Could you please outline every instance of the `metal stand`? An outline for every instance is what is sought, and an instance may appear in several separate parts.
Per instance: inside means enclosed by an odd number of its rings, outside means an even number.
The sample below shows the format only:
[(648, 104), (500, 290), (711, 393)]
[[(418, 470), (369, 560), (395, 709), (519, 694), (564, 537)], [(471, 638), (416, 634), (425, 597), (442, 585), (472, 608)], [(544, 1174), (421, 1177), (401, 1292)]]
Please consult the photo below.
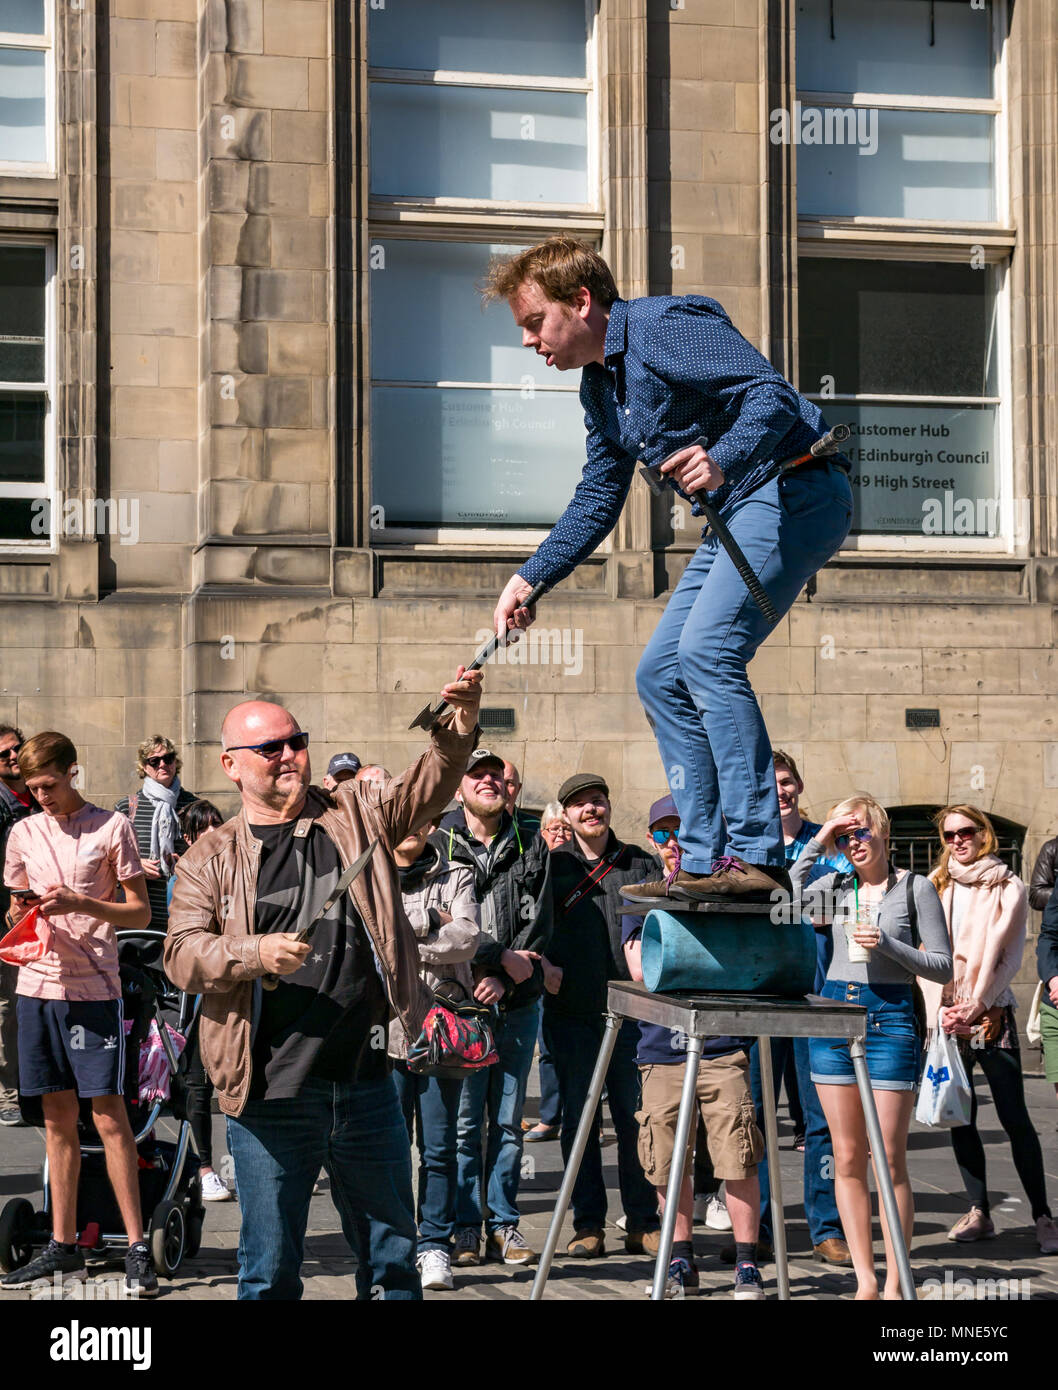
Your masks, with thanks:
[(700, 993), (675, 995), (650, 994), (641, 983), (610, 982), (606, 1025), (588, 1095), (563, 1178), (530, 1296), (535, 1301), (542, 1299), (563, 1223), (601, 1097), (618, 1030), (624, 1019), (640, 1020), (682, 1031), (689, 1040), (670, 1176), (651, 1293), (652, 1301), (663, 1301), (688, 1143), (695, 1110), (695, 1096), (703, 1039), (710, 1036), (757, 1036), (773, 1220), (773, 1235), (779, 1300), (789, 1300), (790, 1290), (770, 1044), (770, 1037), (835, 1037), (848, 1039), (874, 1161), (879, 1191), (896, 1257), (904, 1300), (915, 1301), (916, 1293), (870, 1082), (864, 1051), (866, 1010), (860, 1006), (810, 996), (802, 1001)]

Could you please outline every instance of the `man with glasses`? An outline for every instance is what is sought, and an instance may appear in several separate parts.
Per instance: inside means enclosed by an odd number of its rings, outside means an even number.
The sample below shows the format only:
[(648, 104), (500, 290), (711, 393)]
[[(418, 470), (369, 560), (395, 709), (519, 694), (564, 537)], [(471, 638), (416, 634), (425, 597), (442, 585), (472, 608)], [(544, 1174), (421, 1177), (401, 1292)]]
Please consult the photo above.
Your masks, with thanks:
[[(326, 1168), (346, 1238), (357, 1256), (357, 1298), (420, 1299), (421, 1287), (415, 1263), (416, 1229), (408, 1136), (390, 1072), (387, 1023), (391, 1010), (409, 1044), (417, 1040), (432, 997), (420, 980), (417, 942), (403, 909), (399, 877), (390, 848), (439, 814), (456, 788), (477, 734), (481, 673), (459, 671), (442, 693), (453, 709), (445, 725), (435, 725), (428, 749), (402, 776), (377, 784), (347, 780), (330, 794), (312, 786), (307, 735), (289, 711), (262, 701), (246, 701), (229, 712), (222, 727), (221, 766), (240, 792), (241, 813), (194, 844), (180, 861), (165, 950), (165, 968), (179, 988), (203, 994), (199, 1022), (202, 1056), (225, 1115), (242, 1216), (238, 1297), (243, 1300), (297, 1300), (310, 1199), (321, 1166)], [(329, 907), (342, 872), (373, 849), (361, 873)]]
[(132, 824), (145, 873), (151, 912), (151, 928), (164, 932), (168, 922), (169, 887), (177, 859), (187, 848), (181, 832), (179, 818), (184, 809), (198, 798), (182, 786), (179, 775), (182, 765), (172, 739), (157, 733), (143, 742), (137, 750), (137, 774), (142, 783), (141, 790), (115, 802), (115, 809), (128, 817)]
[(441, 830), (440, 845), (451, 862), (468, 865), (474, 873), (476, 898), (480, 905), (480, 944), (473, 963), (477, 1000), (494, 1007), (494, 1029), (499, 1057), (497, 1064), (469, 1075), (465, 1081), (457, 1128), (456, 1266), (480, 1264), (482, 1225), (486, 1229), (485, 1257), (514, 1265), (533, 1264), (537, 1257), (519, 1231), (518, 1193), (523, 1149), (522, 1113), (537, 1034), (544, 977), (541, 959), (551, 933), (549, 854), (540, 836), (526, 836), (508, 810), (503, 757), (480, 747), (471, 757), (459, 790), (465, 820)]
[[(23, 1124), (18, 1097), (18, 1063), (15, 991), (18, 967), (0, 963), (0, 1125), (14, 1128)], [(27, 816), (40, 812), (41, 808), (26, 785), (19, 768), (18, 754), (24, 742), (21, 729), (3, 723), (0, 727), (0, 862), (6, 850), (7, 839), (12, 827)], [(10, 892), (0, 880), (0, 910), (6, 918), (10, 906)]]

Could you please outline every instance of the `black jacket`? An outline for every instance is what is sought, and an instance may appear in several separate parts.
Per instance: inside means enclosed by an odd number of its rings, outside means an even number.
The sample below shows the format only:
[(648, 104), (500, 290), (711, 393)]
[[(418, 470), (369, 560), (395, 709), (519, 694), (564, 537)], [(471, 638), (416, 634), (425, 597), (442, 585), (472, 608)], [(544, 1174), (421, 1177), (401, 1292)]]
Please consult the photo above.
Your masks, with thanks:
[[(10, 906), (10, 890), (3, 885), (3, 870), (6, 857), (6, 846), (9, 833), (14, 824), (32, 814), (41, 813), (41, 808), (30, 792), (31, 805), (27, 808), (7, 787), (4, 783), (0, 781), (0, 916), (6, 916)], [(0, 926), (0, 931), (7, 929)]]
[(1029, 901), (1032, 908), (1042, 911), (1046, 908), (1054, 887), (1058, 868), (1058, 836), (1048, 841), (1042, 846), (1034, 866), (1029, 886)]
[(550, 890), (550, 855), (540, 835), (526, 836), (505, 811), (484, 866), (472, 851), (473, 838), (465, 823), (437, 831), (430, 839), (450, 861), (469, 866), (474, 874), (476, 899), (482, 905), (480, 945), (473, 961), (476, 976), (491, 974), (504, 981), (507, 991), (500, 1007), (504, 1009), (518, 1008), (536, 1001), (543, 991), (543, 972), (538, 962), (534, 964), (532, 976), (517, 986), (499, 964), (504, 950), (530, 950), (548, 955), (552, 928), (552, 900)]
[(547, 959), (563, 968), (563, 980), (558, 995), (545, 995), (545, 1008), (569, 1017), (591, 1017), (607, 1010), (607, 980), (630, 980), (622, 946), (621, 887), (658, 876), (658, 860), (643, 848), (620, 842), (611, 830), (602, 861), (616, 850), (620, 851), (612, 867), (570, 906), (563, 907), (591, 873), (597, 873), (601, 860), (590, 864), (574, 840), (552, 852), (552, 896), (554, 904), (554, 925)]
[(1052, 891), (1049, 899), (1044, 908), (1037, 946), (1037, 962), (1039, 978), (1045, 983), (1058, 974), (1058, 889)]

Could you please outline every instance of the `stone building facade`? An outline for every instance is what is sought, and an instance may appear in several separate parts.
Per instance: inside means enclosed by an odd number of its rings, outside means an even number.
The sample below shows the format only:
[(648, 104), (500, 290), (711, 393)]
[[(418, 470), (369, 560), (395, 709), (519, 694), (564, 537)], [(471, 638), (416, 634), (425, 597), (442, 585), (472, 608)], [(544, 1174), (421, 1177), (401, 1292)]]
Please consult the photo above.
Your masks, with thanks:
[[(1058, 826), (1058, 740), (1055, 736), (1058, 375), (1055, 88), (1058, 10), (1049, 0), (980, 3), (1000, 37), (1001, 98), (953, 105), (1002, 122), (1001, 197), (986, 219), (894, 219), (864, 211), (806, 216), (797, 176), (808, 150), (774, 136), (776, 111), (794, 111), (807, 23), (826, 23), (826, 0), (601, 0), (590, 6), (589, 152), (599, 174), (589, 206), (516, 209), (497, 200), (379, 197), (371, 184), (369, 30), (388, 0), (46, 0), (44, 37), (54, 129), (49, 168), (0, 164), (0, 246), (44, 246), (48, 254), (48, 534), (40, 535), (12, 525), (0, 558), (4, 644), (0, 713), (26, 730), (67, 729), (81, 750), (87, 795), (108, 804), (129, 788), (137, 742), (159, 730), (180, 741), (186, 786), (231, 805), (217, 759), (220, 718), (247, 693), (287, 703), (311, 734), (315, 768), (347, 746), (397, 771), (422, 745), (407, 724), (490, 622), (493, 599), (540, 532), (440, 525), (400, 535), (374, 524), (372, 474), (407, 465), (372, 440), (369, 280), (374, 246), (436, 231), (438, 242), (523, 243), (563, 227), (598, 238), (625, 295), (703, 292), (721, 301), (738, 327), (796, 382), (802, 362), (799, 291), (807, 257), (950, 264), (977, 256), (1003, 273), (1003, 418), (1006, 496), (1021, 500), (1027, 523), (981, 545), (862, 535), (827, 568), (770, 639), (751, 667), (774, 741), (800, 758), (813, 811), (855, 788), (868, 788), (892, 808), (968, 799), (1019, 827), (1027, 863)], [(696, 541), (691, 520), (636, 483), (613, 537), (541, 606), (541, 624), (583, 637), (580, 660), (504, 665), (488, 672), (486, 704), (513, 710), (513, 727), (494, 738), (523, 768), (528, 802), (541, 805), (571, 769), (591, 767), (609, 778), (621, 831), (637, 834), (644, 807), (663, 790), (663, 771), (633, 687), (636, 659)], [(929, 0), (896, 0), (900, 21), (928, 23)], [(935, 709), (937, 727), (908, 727), (907, 709)], [(430, 335), (434, 325), (407, 320), (398, 331)], [(837, 29), (855, 14), (838, 0)]]

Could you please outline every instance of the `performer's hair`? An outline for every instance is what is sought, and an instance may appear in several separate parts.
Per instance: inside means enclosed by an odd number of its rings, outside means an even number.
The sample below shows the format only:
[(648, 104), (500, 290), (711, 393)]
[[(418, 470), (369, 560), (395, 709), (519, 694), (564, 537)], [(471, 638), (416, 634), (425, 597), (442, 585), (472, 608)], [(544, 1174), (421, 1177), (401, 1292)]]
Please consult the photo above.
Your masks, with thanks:
[(943, 840), (943, 824), (949, 815), (960, 815), (971, 821), (979, 829), (985, 831), (983, 843), (975, 860), (996, 853), (998, 841), (992, 822), (986, 814), (977, 807), (966, 804), (954, 804), (943, 807), (932, 819), (941, 839), (942, 851), (937, 863), (930, 876), (938, 892), (942, 894), (952, 879), (948, 867), (951, 855), (950, 847)]
[(774, 749), (773, 754), (773, 764), (775, 768), (783, 767), (788, 770), (795, 780), (803, 787), (803, 780), (799, 772), (797, 764), (793, 757), (782, 749)]
[(23, 744), (18, 755), (18, 764), (23, 780), (40, 775), (49, 767), (53, 767), (61, 774), (65, 774), (78, 760), (75, 746), (66, 735), (55, 731), (44, 731), (32, 737)]
[(593, 247), (567, 234), (552, 237), (511, 257), (494, 257), (490, 264), (481, 292), (486, 303), (496, 299), (509, 299), (528, 280), (535, 280), (550, 300), (572, 304), (581, 287), (587, 288), (599, 306), (607, 310), (619, 296), (613, 275), (608, 265)]
[(882, 838), (888, 840), (890, 833), (890, 819), (884, 807), (874, 798), (868, 794), (858, 793), (836, 804), (829, 813), (827, 820), (862, 812), (870, 829)]

